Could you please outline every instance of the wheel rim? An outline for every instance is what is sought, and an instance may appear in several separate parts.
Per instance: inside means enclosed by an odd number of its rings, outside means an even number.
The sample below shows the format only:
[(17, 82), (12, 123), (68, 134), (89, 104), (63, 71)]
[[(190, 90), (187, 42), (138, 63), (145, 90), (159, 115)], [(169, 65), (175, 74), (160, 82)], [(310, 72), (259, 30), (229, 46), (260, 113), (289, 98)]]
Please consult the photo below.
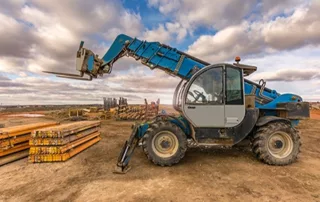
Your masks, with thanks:
[(277, 131), (270, 136), (268, 142), (268, 149), (272, 156), (282, 159), (285, 158), (290, 155), (293, 149), (293, 141), (289, 134), (286, 133), (281, 131)]
[(177, 151), (179, 146), (178, 140), (176, 136), (172, 132), (168, 131), (161, 131), (154, 136), (152, 140), (152, 148), (153, 150), (159, 157), (166, 158), (173, 156)]

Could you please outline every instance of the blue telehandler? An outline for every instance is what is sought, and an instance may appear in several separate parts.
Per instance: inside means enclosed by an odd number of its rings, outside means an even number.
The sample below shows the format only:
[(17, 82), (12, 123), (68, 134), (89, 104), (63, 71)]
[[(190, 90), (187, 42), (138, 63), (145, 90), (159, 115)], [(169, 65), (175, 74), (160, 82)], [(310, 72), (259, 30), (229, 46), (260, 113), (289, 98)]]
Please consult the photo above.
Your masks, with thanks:
[(189, 147), (231, 147), (246, 139), (250, 140), (253, 153), (260, 161), (270, 165), (287, 165), (295, 162), (299, 154), (301, 145), (299, 133), (296, 127), (301, 119), (308, 119), (310, 115), (308, 102), (304, 102), (300, 96), (292, 94), (281, 94), (274, 90), (266, 87), (266, 83), (262, 78), (258, 84), (244, 78), (256, 71), (256, 67), (239, 63), (241, 58), (237, 57), (235, 63), (231, 64), (222, 63), (218, 64), (210, 64), (200, 59), (159, 42), (148, 42), (122, 34), (117, 36), (112, 45), (102, 58), (82, 46), (85, 42), (81, 42), (76, 55), (76, 68), (81, 75), (52, 72), (46, 72), (55, 74), (59, 77), (84, 80), (91, 80), (100, 76), (111, 73), (114, 63), (119, 59), (125, 56), (132, 57), (151, 69), (160, 69), (173, 76), (181, 78), (180, 82), (176, 87), (173, 99), (173, 107), (180, 115), (176, 116), (161, 114), (150, 121), (133, 124), (131, 137), (125, 143), (119, 156), (116, 168), (116, 173), (125, 173), (130, 169), (129, 162), (136, 146), (140, 145), (148, 159), (155, 164), (161, 166), (171, 166), (178, 163), (184, 156)]

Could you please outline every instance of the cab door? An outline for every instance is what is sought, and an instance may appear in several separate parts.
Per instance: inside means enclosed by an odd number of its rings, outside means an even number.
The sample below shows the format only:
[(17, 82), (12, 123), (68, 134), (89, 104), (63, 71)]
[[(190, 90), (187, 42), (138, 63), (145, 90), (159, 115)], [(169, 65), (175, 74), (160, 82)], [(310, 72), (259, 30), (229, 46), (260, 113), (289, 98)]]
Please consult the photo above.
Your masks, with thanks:
[(242, 69), (232, 65), (211, 65), (200, 70), (191, 78), (183, 92), (182, 111), (186, 119), (192, 123), (194, 127), (217, 128), (227, 128), (239, 125), (242, 121), (245, 115), (244, 91)]
[(225, 118), (224, 95), (224, 65), (214, 65), (206, 67), (200, 70), (191, 78), (186, 87), (183, 93), (182, 110), (185, 117), (196, 127), (216, 127), (220, 128), (225, 126)]

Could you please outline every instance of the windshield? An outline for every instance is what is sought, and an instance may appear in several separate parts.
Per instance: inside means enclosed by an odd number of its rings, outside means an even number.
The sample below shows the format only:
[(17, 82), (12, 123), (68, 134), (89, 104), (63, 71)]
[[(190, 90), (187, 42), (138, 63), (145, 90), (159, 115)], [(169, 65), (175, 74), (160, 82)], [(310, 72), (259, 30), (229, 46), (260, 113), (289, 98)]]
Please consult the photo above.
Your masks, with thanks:
[(223, 103), (223, 71), (222, 67), (218, 67), (216, 68), (212, 68), (202, 73), (193, 80), (193, 82), (188, 91), (186, 102), (186, 103), (191, 104), (206, 104), (204, 103), (213, 104), (219, 104)]

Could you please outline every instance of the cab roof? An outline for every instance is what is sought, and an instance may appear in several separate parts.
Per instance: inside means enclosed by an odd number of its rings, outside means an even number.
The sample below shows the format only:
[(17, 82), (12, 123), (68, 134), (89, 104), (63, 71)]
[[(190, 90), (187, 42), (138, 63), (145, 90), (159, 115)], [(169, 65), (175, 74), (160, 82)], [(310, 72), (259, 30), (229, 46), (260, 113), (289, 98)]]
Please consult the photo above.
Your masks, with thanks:
[(252, 66), (238, 63), (233, 63), (233, 65), (237, 67), (242, 69), (243, 71), (244, 76), (248, 76), (257, 70), (257, 67), (256, 66)]

